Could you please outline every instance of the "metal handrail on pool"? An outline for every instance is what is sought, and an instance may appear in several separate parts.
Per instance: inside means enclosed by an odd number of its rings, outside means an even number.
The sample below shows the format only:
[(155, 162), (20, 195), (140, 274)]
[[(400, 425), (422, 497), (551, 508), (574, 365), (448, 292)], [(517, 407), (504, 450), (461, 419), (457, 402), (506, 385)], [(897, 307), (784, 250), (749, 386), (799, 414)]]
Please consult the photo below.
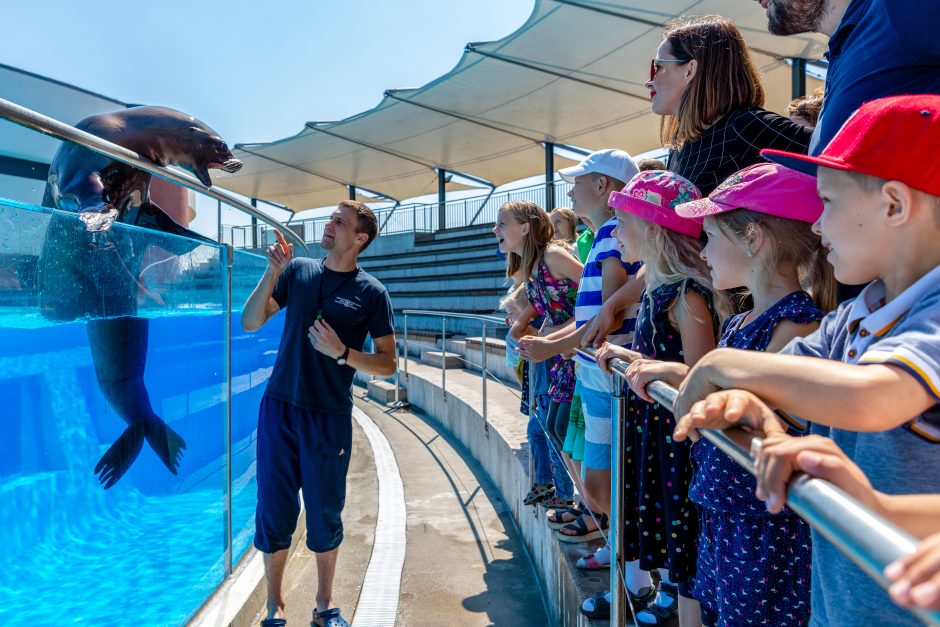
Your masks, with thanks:
[[(843, 491), (827, 481), (802, 475), (792, 479), (788, 487), (787, 505), (885, 589), (891, 584), (883, 574), (884, 567), (902, 556), (913, 552), (918, 544), (917, 539), (862, 505)], [(612, 512), (609, 538), (612, 557), (617, 567), (611, 569), (611, 625), (625, 625), (626, 590), (618, 571), (623, 572), (625, 561), (619, 540), (621, 524), (624, 519), (622, 491), (624, 464), (624, 448), (621, 441), (626, 425), (627, 409), (620, 381), (614, 379), (612, 393), (615, 401), (612, 413), (612, 449), (616, 452), (612, 461)], [(752, 454), (733, 441), (723, 431), (701, 430), (700, 434), (751, 473), (755, 472)], [(661, 381), (655, 381), (646, 386), (646, 392), (665, 408), (673, 409), (678, 391)], [(940, 625), (940, 611), (910, 609), (929, 625)], [(628, 363), (615, 358), (610, 365), (612, 371), (625, 381)], [(578, 349), (583, 356), (594, 359), (594, 348)], [(750, 435), (752, 441), (761, 439)]]
[(42, 114), (4, 99), (0, 98), (0, 117), (30, 129), (67, 141), (80, 145), (88, 149), (192, 190), (203, 193), (219, 201), (227, 204), (279, 230), (289, 239), (300, 245), (303, 250), (308, 251), (306, 243), (291, 229), (247, 204), (212, 187), (206, 187), (192, 175), (164, 167), (145, 159), (135, 152)]
[[(404, 374), (406, 381), (408, 380), (408, 315), (435, 317), (440, 317), (442, 321), (441, 354), (441, 387), (445, 402), (447, 398), (446, 387), (446, 322), (448, 318), (476, 320), (482, 322), (481, 344), (482, 363), (481, 367), (482, 391), (482, 412), (484, 432), (488, 435), (489, 429), (487, 407), (487, 370), (486, 366), (487, 348), (487, 325), (492, 324), (504, 326), (508, 326), (505, 321), (496, 316), (457, 313), (441, 311), (408, 309), (402, 311), (404, 318), (403, 336)], [(400, 404), (400, 380), (396, 374), (396, 404)]]

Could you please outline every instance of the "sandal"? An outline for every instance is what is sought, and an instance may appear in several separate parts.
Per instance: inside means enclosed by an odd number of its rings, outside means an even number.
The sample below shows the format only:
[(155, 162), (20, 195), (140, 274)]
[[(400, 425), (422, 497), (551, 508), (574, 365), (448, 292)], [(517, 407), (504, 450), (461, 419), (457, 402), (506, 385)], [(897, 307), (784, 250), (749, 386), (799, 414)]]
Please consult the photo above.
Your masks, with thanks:
[(286, 627), (286, 619), (280, 618), (267, 618), (269, 619), (264, 619), (260, 622), (261, 627)]
[(527, 506), (536, 504), (548, 496), (554, 495), (555, 487), (551, 484), (535, 484), (523, 500), (523, 504)]
[[(556, 530), (575, 521), (585, 512), (581, 505), (562, 509), (556, 509), (546, 514), (548, 527)], [(571, 515), (571, 519), (565, 519), (565, 515)]]
[(331, 608), (321, 612), (316, 610), (313, 611), (313, 622), (321, 627), (350, 627), (349, 623), (341, 616), (341, 612), (339, 608)]
[[(576, 568), (583, 570), (602, 570), (610, 568), (610, 550), (609, 545), (606, 545), (594, 553), (582, 557), (577, 561)], [(597, 559), (599, 554), (603, 558), (605, 553), (607, 561)]]
[[(565, 525), (557, 530), (556, 536), (559, 541), (569, 543), (582, 543), (587, 542), (604, 537), (604, 532), (608, 527), (608, 519), (606, 514), (597, 515), (586, 511), (573, 522)], [(588, 516), (595, 518), (599, 528), (593, 531), (589, 531), (585, 522)], [(566, 530), (573, 533), (564, 533)]]
[(650, 625), (655, 626), (671, 624), (678, 615), (678, 587), (673, 584), (662, 582), (660, 584), (659, 594), (670, 598), (671, 603), (667, 606), (660, 605), (655, 602), (655, 589), (653, 590), (654, 594), (643, 609), (637, 609), (636, 614), (636, 625)]
[(580, 613), (591, 620), (597, 620), (608, 619), (610, 616), (610, 607), (609, 592), (599, 592), (594, 596), (585, 600), (579, 607)]
[(574, 506), (574, 502), (573, 500), (560, 497), (556, 493), (541, 500), (539, 504), (548, 509), (567, 509)]

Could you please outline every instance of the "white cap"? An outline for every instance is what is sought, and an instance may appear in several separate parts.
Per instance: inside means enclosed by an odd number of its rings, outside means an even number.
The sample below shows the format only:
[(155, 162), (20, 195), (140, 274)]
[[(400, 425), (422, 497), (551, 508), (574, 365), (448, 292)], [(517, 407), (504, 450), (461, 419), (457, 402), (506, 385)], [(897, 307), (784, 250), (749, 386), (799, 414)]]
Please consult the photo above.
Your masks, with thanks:
[(559, 170), (559, 174), (565, 182), (573, 183), (575, 177), (593, 173), (605, 175), (617, 179), (625, 184), (629, 182), (639, 171), (631, 156), (624, 151), (616, 149), (604, 149), (593, 152), (584, 159), (580, 164)]

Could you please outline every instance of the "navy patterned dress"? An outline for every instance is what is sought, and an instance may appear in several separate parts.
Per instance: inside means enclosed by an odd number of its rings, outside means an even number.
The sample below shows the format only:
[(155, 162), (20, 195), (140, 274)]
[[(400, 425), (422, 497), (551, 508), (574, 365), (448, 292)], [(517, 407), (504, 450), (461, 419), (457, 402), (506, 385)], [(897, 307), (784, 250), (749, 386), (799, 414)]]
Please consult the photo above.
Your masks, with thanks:
[[(698, 534), (698, 511), (687, 495), (692, 476), (689, 441), (678, 443), (671, 440), (676, 421), (670, 410), (656, 403), (649, 403), (627, 391), (628, 415), (623, 441), (625, 450), (624, 485), (625, 528), (623, 546), (627, 561), (639, 560), (641, 569), (668, 568), (671, 583), (684, 583), (694, 576), (696, 564), (696, 545)], [(691, 280), (686, 280), (661, 286), (643, 295), (632, 348), (650, 358), (665, 361), (684, 361), (680, 335), (669, 319), (669, 310), (680, 294), (694, 291), (704, 296), (710, 306), (711, 298), (708, 290)]]
[[(787, 509), (777, 515), (768, 514), (764, 503), (754, 496), (756, 479), (707, 441), (701, 439), (692, 449), (694, 475), (688, 496), (700, 507), (700, 526), (696, 580), (694, 594), (704, 608), (718, 616), (717, 626), (749, 625), (795, 626), (808, 624), (810, 613), (811, 538), (808, 524)], [(817, 323), (824, 315), (806, 292), (795, 292), (786, 296), (753, 320), (742, 326), (746, 313), (726, 320), (718, 346), (759, 351), (766, 351), (777, 323), (786, 320), (801, 324)]]

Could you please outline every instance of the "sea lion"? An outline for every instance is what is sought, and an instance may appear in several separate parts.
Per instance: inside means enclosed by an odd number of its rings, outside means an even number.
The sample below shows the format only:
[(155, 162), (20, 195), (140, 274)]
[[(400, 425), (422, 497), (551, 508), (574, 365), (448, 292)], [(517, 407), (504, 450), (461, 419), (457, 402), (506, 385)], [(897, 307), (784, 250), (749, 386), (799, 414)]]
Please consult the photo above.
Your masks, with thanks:
[[(183, 227), (150, 200), (151, 175), (74, 144), (65, 142), (56, 153), (49, 171), (43, 205), (79, 215), (81, 222), (57, 212), (50, 220), (39, 261), (40, 309), (45, 317), (59, 322), (86, 318), (90, 348), (98, 384), (111, 409), (129, 425), (95, 465), (94, 473), (105, 490), (111, 487), (129, 470), (146, 440), (171, 473), (176, 474), (186, 441), (154, 413), (144, 381), (149, 330), (148, 320), (137, 316), (137, 296), (147, 292), (140, 279), (140, 260), (154, 239), (133, 230), (111, 228), (115, 221), (190, 238), (186, 240), (160, 241), (159, 246), (169, 254), (181, 255), (195, 248), (193, 241), (215, 242)], [(86, 117), (76, 127), (129, 149), (160, 165), (177, 165), (189, 171), (205, 185), (211, 187), (210, 168), (234, 172), (242, 166), (218, 134), (196, 118), (172, 109), (146, 106)]]

